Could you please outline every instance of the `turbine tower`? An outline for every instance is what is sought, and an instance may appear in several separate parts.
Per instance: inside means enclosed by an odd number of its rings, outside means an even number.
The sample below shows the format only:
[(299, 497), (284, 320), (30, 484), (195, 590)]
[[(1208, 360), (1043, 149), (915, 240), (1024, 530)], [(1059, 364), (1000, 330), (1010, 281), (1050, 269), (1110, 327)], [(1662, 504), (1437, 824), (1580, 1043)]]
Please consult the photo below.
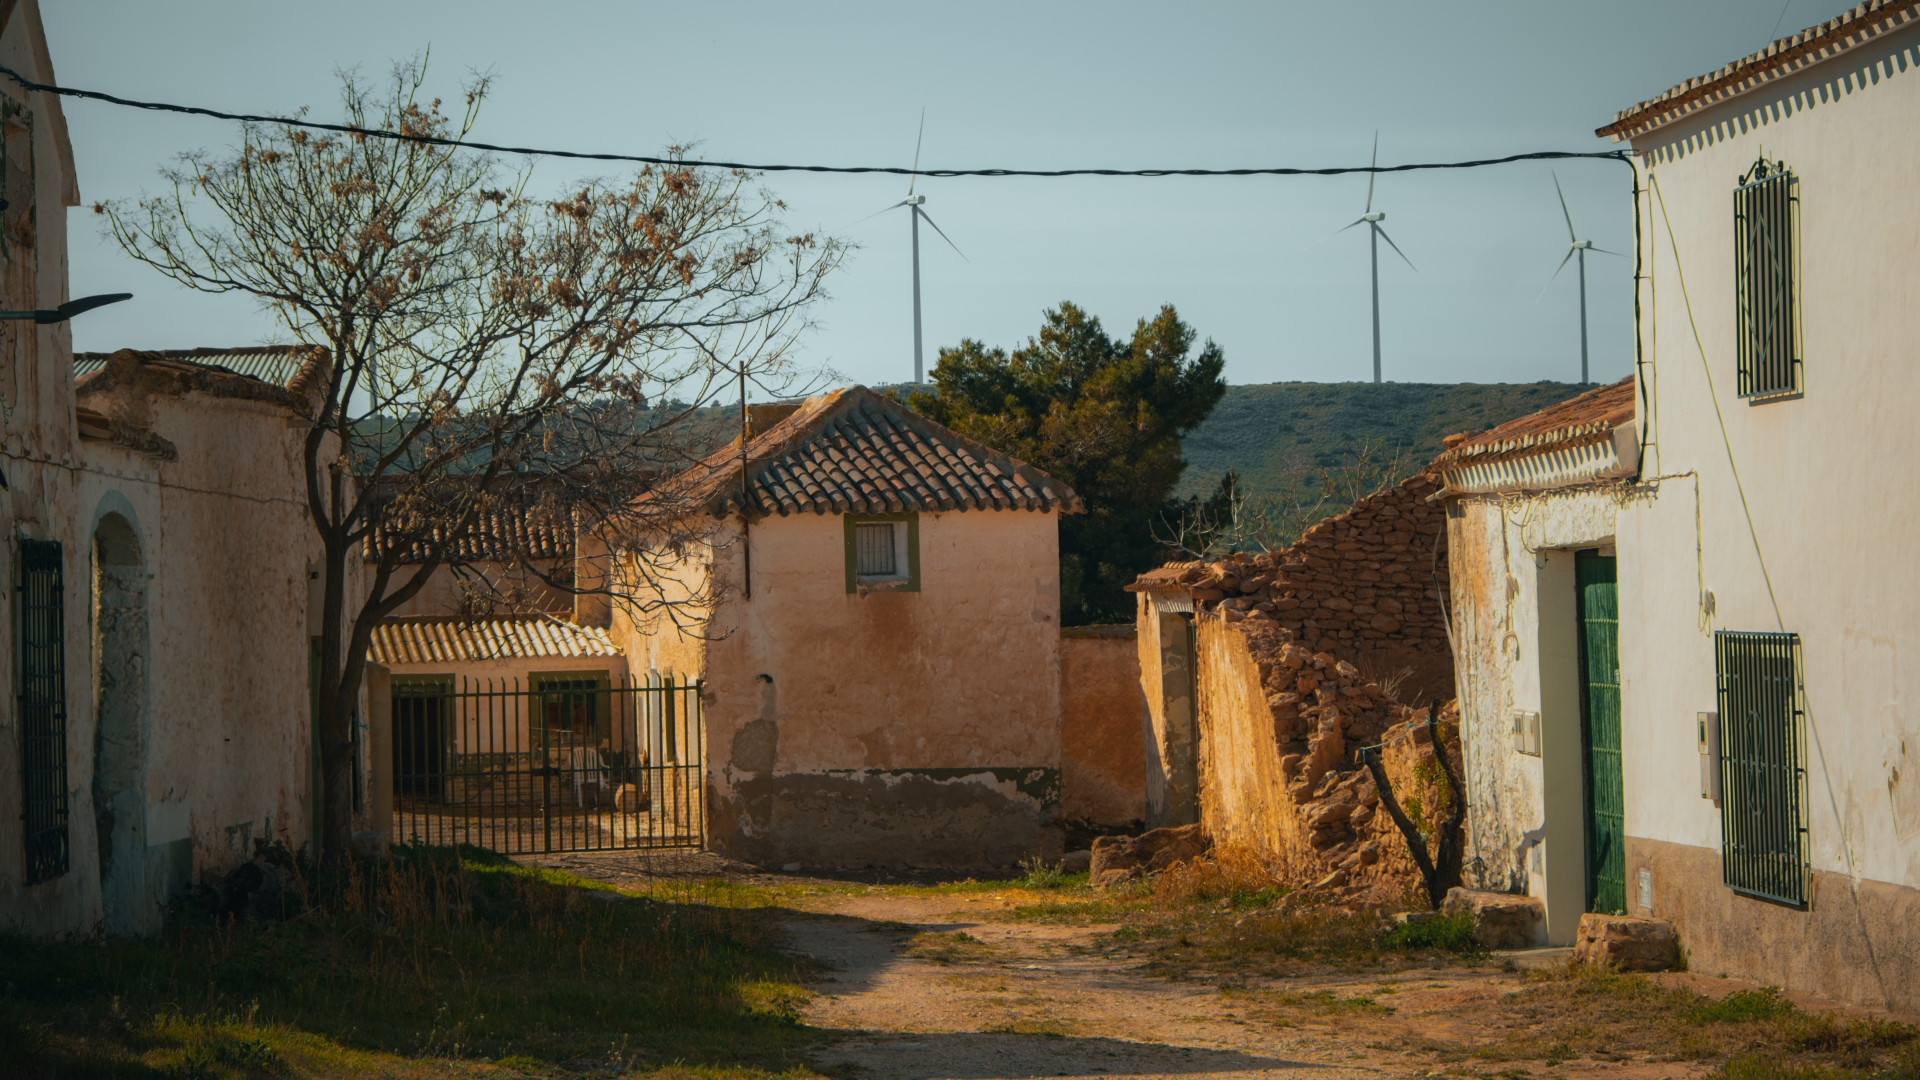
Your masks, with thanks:
[(923, 209), (927, 197), (913, 194), (917, 181), (917, 164), (923, 138), (925, 113), (923, 108), (907, 198), (867, 217), (870, 217), (904, 206), (910, 210), (912, 246), (912, 274), (914, 341), (914, 383), (924, 383), (924, 374), (920, 262), (919, 222), (923, 219), (966, 261), (970, 262), (964, 254)]
[(1581, 385), (1590, 383), (1589, 372), (1588, 323), (1586, 293), (1585, 254), (1590, 251), (1626, 258), (1622, 254), (1598, 248), (1589, 240), (1578, 239), (1556, 172), (1553, 177), (1556, 190), (1569, 231), (1570, 246), (1567, 254), (1542, 290), (1541, 297), (1568, 262), (1577, 258), (1579, 282)]
[[(1331, 235), (1335, 235), (1362, 224), (1368, 224), (1370, 231), (1373, 347), (1373, 381), (1377, 384), (1382, 382), (1378, 263), (1378, 243), (1382, 238), (1417, 273), (1417, 269), (1386, 233), (1381, 223), (1386, 219), (1386, 213), (1371, 210), (1377, 173), (1370, 171), (1367, 199), (1363, 216)], [(1377, 166), (1378, 137), (1376, 132), (1370, 169)]]

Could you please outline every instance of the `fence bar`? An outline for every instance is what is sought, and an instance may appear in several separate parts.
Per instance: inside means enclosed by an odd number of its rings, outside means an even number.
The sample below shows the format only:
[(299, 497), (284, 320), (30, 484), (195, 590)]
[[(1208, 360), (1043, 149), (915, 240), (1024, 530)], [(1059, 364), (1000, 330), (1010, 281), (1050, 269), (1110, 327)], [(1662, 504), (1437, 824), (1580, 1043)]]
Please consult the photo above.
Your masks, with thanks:
[(468, 843), (511, 854), (650, 848), (702, 848), (706, 843), (700, 682), (649, 674), (641, 681), (630, 677), (613, 686), (597, 675), (540, 677), (530, 686), (513, 680), (394, 679), (394, 840), (438, 845)]

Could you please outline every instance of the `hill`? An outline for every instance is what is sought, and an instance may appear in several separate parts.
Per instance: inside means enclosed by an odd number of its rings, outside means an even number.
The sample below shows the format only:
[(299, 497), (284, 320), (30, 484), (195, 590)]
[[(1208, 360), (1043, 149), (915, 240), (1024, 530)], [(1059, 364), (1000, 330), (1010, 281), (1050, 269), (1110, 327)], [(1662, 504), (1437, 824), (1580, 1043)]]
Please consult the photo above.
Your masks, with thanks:
[(1311, 473), (1345, 464), (1362, 440), (1377, 440), (1388, 454), (1405, 449), (1407, 473), (1439, 454), (1445, 434), (1484, 429), (1572, 397), (1589, 387), (1563, 383), (1503, 384), (1331, 383), (1290, 382), (1232, 386), (1205, 422), (1183, 440), (1188, 465), (1178, 495), (1210, 493), (1229, 466), (1238, 471), (1250, 495), (1268, 494), (1280, 489), (1287, 473)]

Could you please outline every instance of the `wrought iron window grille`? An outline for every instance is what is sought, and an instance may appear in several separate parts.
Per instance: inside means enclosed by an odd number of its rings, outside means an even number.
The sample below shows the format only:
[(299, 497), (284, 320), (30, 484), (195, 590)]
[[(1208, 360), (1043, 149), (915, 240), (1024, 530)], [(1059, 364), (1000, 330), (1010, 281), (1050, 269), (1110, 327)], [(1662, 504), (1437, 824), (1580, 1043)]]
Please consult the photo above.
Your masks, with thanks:
[(1809, 893), (1805, 716), (1798, 634), (1719, 631), (1715, 635), (1719, 714), (1719, 755), (1724, 883), (1739, 893), (1795, 906), (1805, 906)]
[(1798, 178), (1782, 163), (1761, 158), (1740, 178), (1734, 194), (1736, 250), (1735, 257), (1737, 323), (1738, 395), (1749, 399), (1768, 400), (1799, 393), (1802, 388), (1802, 347), (1799, 301), (1800, 224)]
[(26, 884), (32, 884), (66, 874), (70, 860), (64, 648), (64, 609), (63, 554), (60, 542), (22, 538), (17, 542), (15, 624), (18, 717), (21, 730), (21, 762)]

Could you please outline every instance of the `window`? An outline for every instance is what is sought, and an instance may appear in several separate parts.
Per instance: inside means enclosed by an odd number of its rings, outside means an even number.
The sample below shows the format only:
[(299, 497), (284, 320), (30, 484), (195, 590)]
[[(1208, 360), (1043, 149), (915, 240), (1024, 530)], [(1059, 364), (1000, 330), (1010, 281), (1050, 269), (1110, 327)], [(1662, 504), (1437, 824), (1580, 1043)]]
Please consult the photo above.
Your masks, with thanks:
[(1799, 906), (1807, 901), (1805, 798), (1806, 771), (1799, 673), (1799, 638), (1791, 633), (1716, 632), (1715, 638), (1719, 704), (1723, 881), (1737, 892)]
[(1738, 392), (1741, 397), (1764, 399), (1797, 393), (1801, 388), (1801, 355), (1798, 313), (1798, 205), (1797, 178), (1782, 164), (1761, 158), (1742, 179), (1735, 191)]
[(858, 575), (862, 577), (891, 577), (896, 575), (895, 540), (894, 534), (896, 525), (891, 522), (856, 524)]
[(863, 591), (920, 591), (918, 516), (910, 514), (845, 515), (846, 593), (853, 594)]
[(22, 734), (22, 780), (27, 884), (50, 879), (65, 873), (69, 865), (69, 825), (64, 664), (63, 557), (60, 542), (23, 539), (18, 542), (16, 619), (18, 715)]

